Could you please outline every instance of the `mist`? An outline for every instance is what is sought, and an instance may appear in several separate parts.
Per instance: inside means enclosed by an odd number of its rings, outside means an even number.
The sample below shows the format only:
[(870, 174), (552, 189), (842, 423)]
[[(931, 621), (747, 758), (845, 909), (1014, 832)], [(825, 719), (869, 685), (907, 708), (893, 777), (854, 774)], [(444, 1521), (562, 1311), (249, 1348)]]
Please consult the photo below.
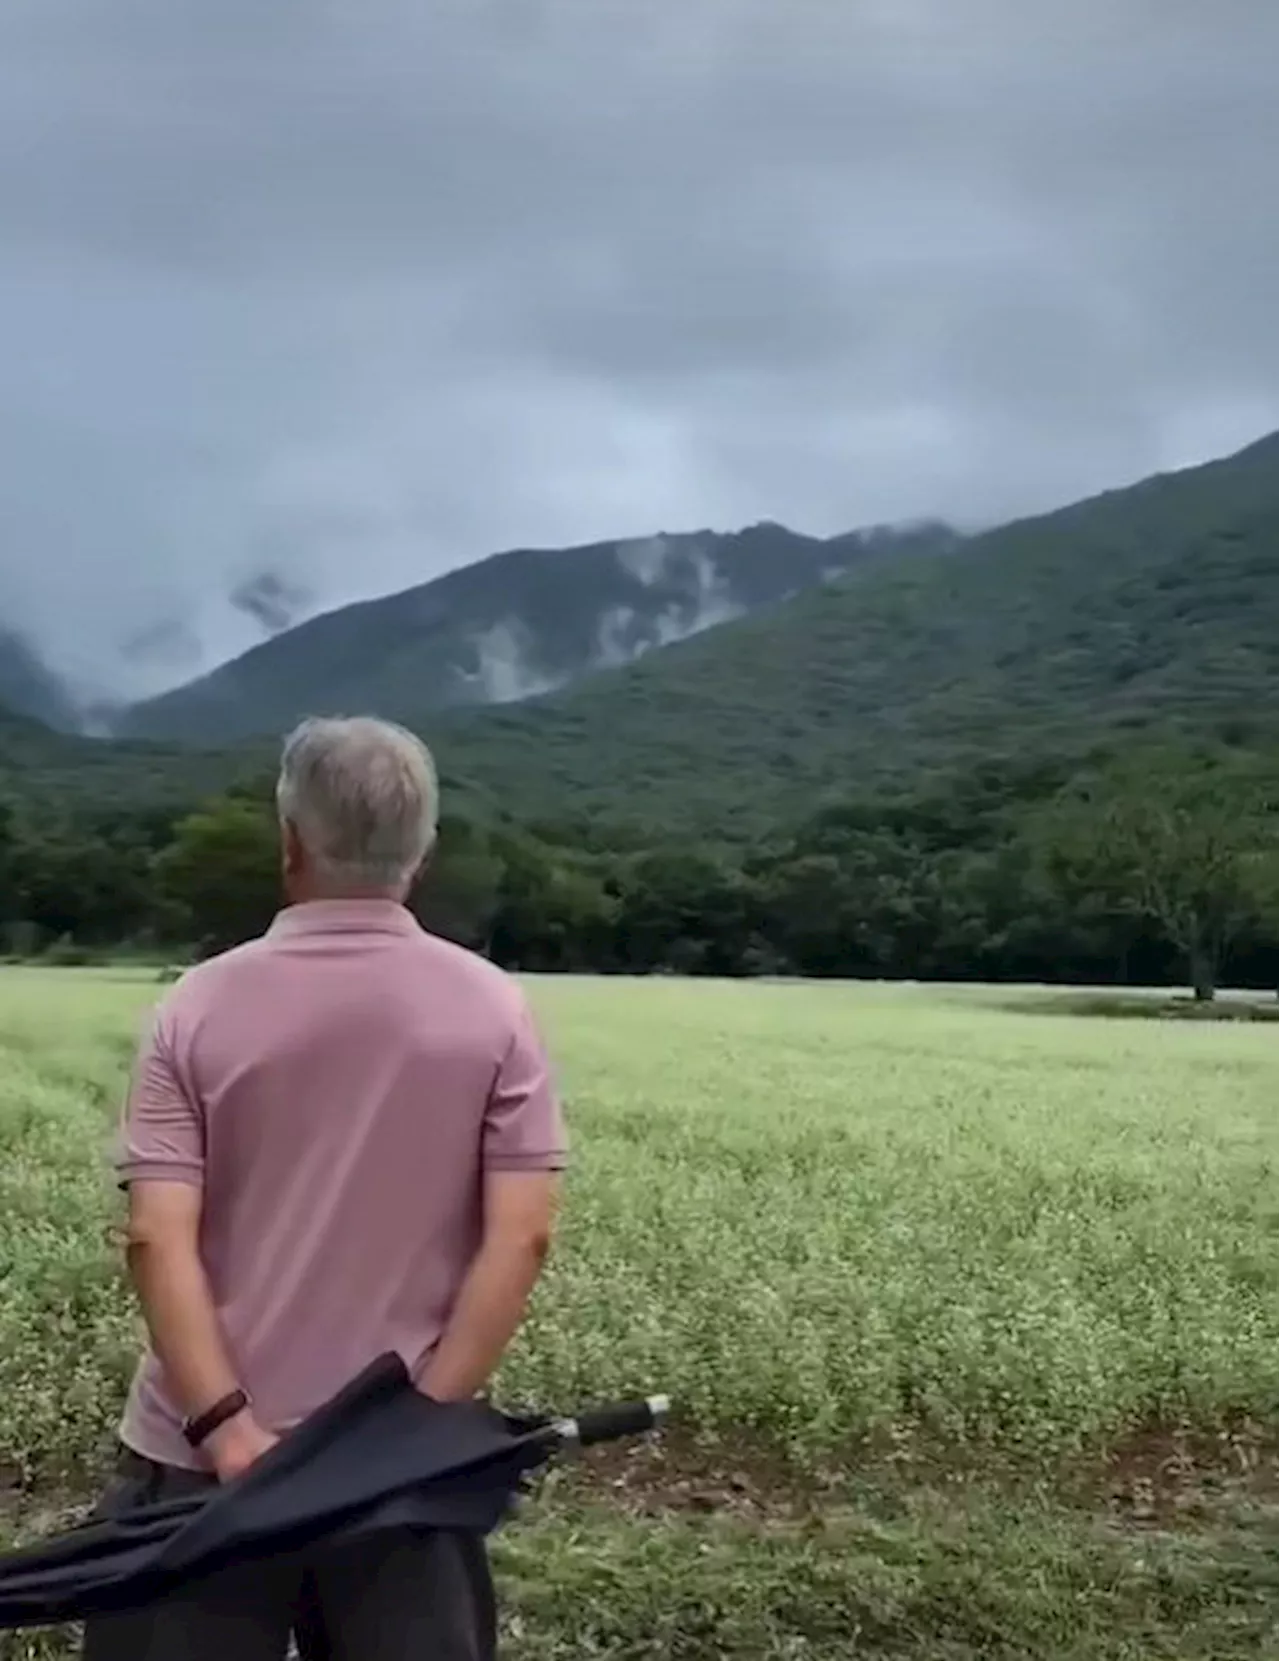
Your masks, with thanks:
[[(317, 610), (410, 586), (504, 548), (574, 544), (776, 520), (816, 536), (922, 516), (985, 525), (1233, 450), (1276, 424), (1275, 13), (1248, 0), (1087, 0), (1063, 10), (999, 1), (702, 1), (694, 8), (535, 0), (527, 6), (282, 7), (189, 0), (12, 0), (0, 16), (0, 624), (23, 629), (85, 696), (131, 698), (174, 684)], [(494, 686), (521, 685), (519, 640), (493, 643)]]

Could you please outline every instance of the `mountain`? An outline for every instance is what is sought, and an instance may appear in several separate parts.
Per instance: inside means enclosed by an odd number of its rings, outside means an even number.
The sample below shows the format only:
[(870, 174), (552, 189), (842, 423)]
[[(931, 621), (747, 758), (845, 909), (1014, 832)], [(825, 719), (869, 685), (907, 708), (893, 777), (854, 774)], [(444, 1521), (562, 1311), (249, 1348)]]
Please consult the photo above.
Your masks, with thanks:
[[(312, 617), (185, 686), (128, 708), (114, 723), (120, 735), (221, 743), (279, 731), (308, 713), (372, 710), (391, 716), (419, 716), (451, 706), (510, 703), (572, 683), (587, 673), (620, 665), (736, 617), (748, 615), (852, 570), (864, 559), (951, 549), (960, 539), (946, 526), (929, 524), (859, 531), (828, 540), (805, 537), (770, 523), (729, 535), (703, 532), (549, 550), (524, 549), (503, 553), (408, 590)], [(272, 593), (250, 597), (259, 605), (279, 600)]]
[[(46, 654), (39, 632), (0, 623), (0, 706), (69, 733), (101, 733), (112, 729), (120, 710), (157, 686), (172, 685), (175, 678), (289, 628), (316, 606), (316, 598), (302, 583), (265, 567), (228, 583), (186, 607), (176, 603), (158, 612), (147, 612), (144, 595), (141, 614), (133, 617), (117, 639), (99, 636), (75, 675), (61, 673), (56, 649)], [(76, 611), (72, 595), (68, 609)]]
[(1275, 747), (1277, 628), (1277, 439), (1275, 434), (1226, 459), (1162, 476), (974, 537), (946, 554), (870, 554), (844, 577), (779, 606), (521, 706), (421, 722), (450, 770), (479, 781), (518, 814), (553, 815), (570, 810), (744, 834), (780, 819), (801, 817), (820, 797), (993, 761), (1079, 756), (1143, 736)]
[(83, 809), (92, 814), (181, 812), (244, 779), (256, 777), (272, 758), (267, 752), (215, 751), (138, 741), (113, 741), (89, 738), (53, 728), (0, 704), (0, 829), (7, 800), (18, 800), (37, 813), (55, 818), (61, 808)]
[[(1061, 763), (1150, 739), (1216, 743), (1275, 753), (1277, 646), (1277, 438), (1273, 435), (1224, 460), (1162, 476), (930, 551), (924, 532), (908, 557), (896, 541), (861, 547), (844, 574), (764, 609), (523, 703), (484, 709), (397, 708), (431, 741), (440, 761), (447, 803), (486, 801), (520, 819), (634, 821), (672, 833), (748, 838), (809, 814), (827, 795), (864, 794), (880, 786), (940, 784), (976, 765)], [(204, 752), (154, 744), (77, 741), (24, 724), (7, 741), (0, 721), (0, 781), (27, 793), (151, 801), (220, 787), (238, 773), (270, 769), (282, 719), (271, 737), (238, 751)], [(352, 642), (352, 623), (371, 615), (392, 659), (385, 601), (293, 629), (253, 655), (295, 650), (298, 640)], [(335, 649), (328, 667), (343, 704), (350, 665)], [(405, 612), (406, 670), (413, 666), (414, 619)], [(277, 708), (289, 707), (297, 689), (266, 687)], [(618, 564), (616, 553), (594, 565), (582, 550), (580, 575)]]
[(50, 726), (71, 728), (78, 724), (79, 717), (74, 701), (59, 680), (21, 633), (0, 626), (0, 706)]

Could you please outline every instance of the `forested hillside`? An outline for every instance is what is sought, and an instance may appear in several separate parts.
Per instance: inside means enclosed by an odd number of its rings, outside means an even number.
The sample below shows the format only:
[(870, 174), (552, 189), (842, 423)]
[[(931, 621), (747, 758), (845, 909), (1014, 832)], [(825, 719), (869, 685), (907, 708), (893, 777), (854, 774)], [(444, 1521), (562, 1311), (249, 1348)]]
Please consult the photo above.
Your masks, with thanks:
[(1274, 435), (1223, 461), (1144, 483), (976, 537), (953, 555), (868, 560), (842, 581), (561, 694), (429, 728), (453, 769), (503, 792), (518, 812), (556, 813), (573, 804), (611, 816), (722, 829), (802, 817), (818, 799), (889, 780), (904, 784), (995, 758), (1079, 757), (1136, 735), (1270, 746), (1276, 720), (1277, 446)]
[[(1116, 981), (1191, 981), (1205, 998), (1223, 977), (1273, 986), (1276, 948), (1276, 441), (1272, 437), (1232, 458), (993, 531), (945, 554), (868, 555), (844, 580), (527, 705), (417, 722), (440, 754), (445, 820), (439, 849), (416, 902), (429, 924), (515, 968)], [(212, 949), (262, 928), (279, 899), (271, 796), (275, 741), (218, 751), (71, 738), (12, 715), (0, 720), (0, 926), (12, 952), (73, 956), (130, 941), (156, 949)]]
[(307, 714), (372, 709), (394, 717), (424, 720), (445, 708), (510, 703), (625, 663), (738, 617), (750, 615), (853, 569), (871, 555), (902, 557), (951, 548), (960, 540), (946, 526), (876, 527), (825, 540), (797, 534), (777, 524), (760, 524), (730, 535), (703, 531), (555, 549), (519, 549), (491, 557), (400, 593), (345, 606), (300, 624), (184, 686), (119, 714), (118, 734), (220, 744), (275, 733)]

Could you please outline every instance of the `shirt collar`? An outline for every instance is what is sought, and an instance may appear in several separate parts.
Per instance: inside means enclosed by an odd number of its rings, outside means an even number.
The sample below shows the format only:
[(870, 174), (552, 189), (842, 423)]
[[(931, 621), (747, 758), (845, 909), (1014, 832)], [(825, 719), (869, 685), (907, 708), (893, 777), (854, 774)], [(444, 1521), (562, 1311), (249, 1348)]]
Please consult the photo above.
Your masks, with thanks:
[(379, 933), (408, 934), (420, 929), (417, 920), (405, 906), (393, 899), (355, 899), (313, 900), (288, 906), (277, 914), (268, 931), (271, 937), (341, 933)]

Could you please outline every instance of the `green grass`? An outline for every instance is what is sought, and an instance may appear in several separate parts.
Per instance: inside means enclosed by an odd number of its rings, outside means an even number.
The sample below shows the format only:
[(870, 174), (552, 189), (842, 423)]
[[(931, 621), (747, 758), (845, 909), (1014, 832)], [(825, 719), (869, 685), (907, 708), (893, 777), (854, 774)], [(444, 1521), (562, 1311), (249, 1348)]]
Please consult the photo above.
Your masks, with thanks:
[[(568, 1407), (596, 1397), (665, 1390), (679, 1406), (667, 1453), (601, 1461), (553, 1482), (497, 1543), (513, 1661), (632, 1658), (1035, 1657), (1255, 1657), (1274, 1649), (1274, 1512), (1268, 1503), (1275, 1417), (1274, 1037), (1262, 1027), (1007, 1013), (980, 995), (926, 989), (567, 980), (533, 982), (568, 1100), (576, 1157), (556, 1259), (502, 1380), (508, 1398)], [(17, 1528), (90, 1487), (107, 1454), (138, 1328), (108, 1237), (115, 1206), (104, 1163), (133, 1037), (158, 988), (150, 972), (8, 968), (0, 971), (0, 1466), (26, 1493), (9, 1507)], [(56, 1640), (21, 1639), (0, 1656), (60, 1655)]]

